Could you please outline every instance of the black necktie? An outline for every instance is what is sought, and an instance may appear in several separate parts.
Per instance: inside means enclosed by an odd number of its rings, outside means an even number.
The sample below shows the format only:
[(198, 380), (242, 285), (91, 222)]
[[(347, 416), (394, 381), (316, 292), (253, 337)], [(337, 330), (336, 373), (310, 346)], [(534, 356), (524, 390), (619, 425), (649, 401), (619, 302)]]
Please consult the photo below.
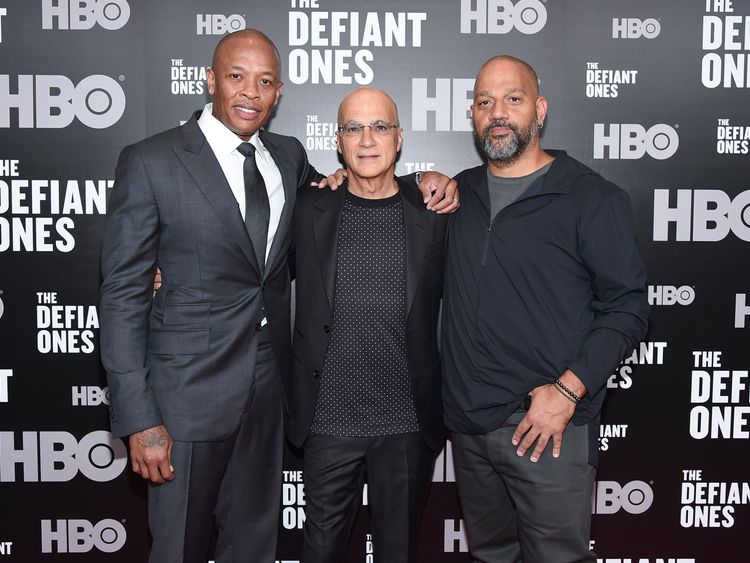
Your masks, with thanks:
[(250, 142), (242, 142), (237, 150), (245, 156), (243, 171), (246, 203), (245, 212), (245, 224), (252, 243), (261, 273), (264, 269), (270, 211), (269, 202), (265, 184), (256, 164), (255, 155), (255, 148)]

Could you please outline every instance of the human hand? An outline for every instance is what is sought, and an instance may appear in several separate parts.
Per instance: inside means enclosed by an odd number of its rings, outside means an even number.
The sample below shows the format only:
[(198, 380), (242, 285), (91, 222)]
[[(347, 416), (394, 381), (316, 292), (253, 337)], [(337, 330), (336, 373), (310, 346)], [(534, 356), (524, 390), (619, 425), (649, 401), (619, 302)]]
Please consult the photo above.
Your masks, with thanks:
[(334, 173), (324, 178), (317, 183), (313, 182), (310, 186), (315, 186), (320, 189), (321, 188), (329, 187), (333, 192), (343, 183), (347, 176), (346, 170), (342, 169), (337, 169)]
[(439, 214), (454, 213), (460, 207), (458, 185), (456, 181), (436, 171), (428, 171), (422, 173), (421, 179), (418, 187), (423, 196), (423, 200), (426, 205), (428, 210), (432, 210)]
[(161, 484), (174, 478), (174, 469), (171, 463), (171, 454), (173, 442), (164, 425), (159, 425), (131, 435), (129, 439), (130, 453), (132, 470), (136, 473), (156, 484)]
[(529, 450), (536, 440), (536, 446), (530, 456), (531, 462), (537, 462), (551, 439), (552, 441), (552, 454), (554, 458), (558, 458), (561, 452), (563, 432), (574, 414), (576, 405), (559, 392), (553, 384), (546, 384), (536, 388), (529, 393), (532, 398), (531, 404), (526, 414), (519, 424), (512, 438), (513, 445), (518, 446), (517, 455), (522, 456)]
[(160, 269), (157, 267), (154, 279), (152, 293), (152, 298), (155, 297), (155, 296), (157, 292), (160, 288), (162, 284), (162, 280), (161, 273)]

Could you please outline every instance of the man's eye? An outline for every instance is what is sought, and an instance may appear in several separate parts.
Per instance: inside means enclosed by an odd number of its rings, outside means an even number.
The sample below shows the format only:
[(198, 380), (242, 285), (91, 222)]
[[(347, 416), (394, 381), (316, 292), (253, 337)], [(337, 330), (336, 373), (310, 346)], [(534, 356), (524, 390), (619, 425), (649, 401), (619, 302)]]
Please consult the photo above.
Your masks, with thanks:
[(371, 127), (373, 131), (379, 133), (383, 133), (387, 131), (388, 129), (388, 125), (381, 123), (376, 123), (371, 126)]
[(345, 125), (344, 129), (347, 134), (357, 134), (361, 132), (362, 130), (362, 126), (360, 125)]

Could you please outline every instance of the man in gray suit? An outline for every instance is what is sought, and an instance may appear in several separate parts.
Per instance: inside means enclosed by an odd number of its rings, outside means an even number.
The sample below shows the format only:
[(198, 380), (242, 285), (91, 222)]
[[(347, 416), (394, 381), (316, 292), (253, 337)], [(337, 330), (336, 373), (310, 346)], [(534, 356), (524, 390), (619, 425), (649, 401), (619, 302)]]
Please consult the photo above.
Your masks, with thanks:
[[(254, 561), (269, 562), (274, 560), (281, 481), (284, 386), (288, 380), (290, 336), (288, 257), (291, 233), (289, 228), (297, 189), (321, 178), (308, 162), (302, 145), (296, 139), (262, 131), (281, 93), (279, 54), (272, 42), (259, 31), (247, 30), (227, 36), (218, 44), (207, 78), (213, 101), (184, 125), (125, 148), (119, 159), (102, 246), (101, 331), (102, 356), (112, 396), (111, 423), (114, 436), (128, 436), (133, 470), (149, 480), (149, 523), (153, 538), (151, 562), (205, 562), (214, 518), (219, 531), (217, 561), (245, 560), (251, 551)], [(163, 283), (152, 304), (151, 287), (158, 259)]]

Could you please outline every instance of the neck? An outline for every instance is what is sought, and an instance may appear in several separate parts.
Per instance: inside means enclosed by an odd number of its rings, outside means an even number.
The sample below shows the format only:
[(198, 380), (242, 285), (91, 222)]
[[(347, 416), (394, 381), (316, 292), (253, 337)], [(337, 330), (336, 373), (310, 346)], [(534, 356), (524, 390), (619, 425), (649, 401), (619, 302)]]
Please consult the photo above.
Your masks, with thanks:
[(531, 146), (518, 158), (508, 162), (502, 161), (488, 161), (489, 172), (494, 176), (509, 178), (514, 178), (526, 176), (538, 170), (550, 162), (555, 159), (550, 155), (543, 151), (539, 145)]
[(398, 186), (393, 175), (394, 170), (390, 169), (388, 173), (374, 178), (360, 178), (348, 171), (348, 191), (357, 196), (366, 199), (384, 199), (395, 195), (398, 191)]

